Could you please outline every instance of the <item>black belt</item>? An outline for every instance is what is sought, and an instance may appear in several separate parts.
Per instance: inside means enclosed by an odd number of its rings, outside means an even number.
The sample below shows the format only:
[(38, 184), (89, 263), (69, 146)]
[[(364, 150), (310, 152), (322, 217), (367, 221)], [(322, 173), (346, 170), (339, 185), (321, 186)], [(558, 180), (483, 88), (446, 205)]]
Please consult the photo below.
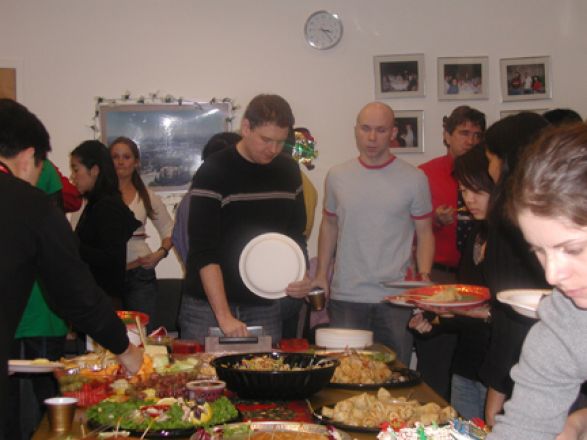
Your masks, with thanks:
[(434, 263), (433, 265), (433, 269), (434, 269), (445, 272), (455, 274), (458, 272), (458, 269), (454, 267), (449, 266), (438, 263)]

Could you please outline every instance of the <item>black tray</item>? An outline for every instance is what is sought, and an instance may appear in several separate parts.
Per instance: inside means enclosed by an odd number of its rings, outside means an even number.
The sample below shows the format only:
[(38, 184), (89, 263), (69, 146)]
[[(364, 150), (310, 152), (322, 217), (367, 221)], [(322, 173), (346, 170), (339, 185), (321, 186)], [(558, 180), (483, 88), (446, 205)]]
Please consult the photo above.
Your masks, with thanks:
[(362, 427), (353, 425), (349, 425), (339, 422), (335, 421), (328, 417), (322, 415), (322, 406), (316, 410), (312, 414), (316, 420), (323, 424), (328, 425), (334, 426), (335, 428), (340, 429), (345, 431), (349, 431), (365, 433), (376, 433), (380, 432), (380, 427)]
[(393, 368), (391, 372), (399, 372), (404, 375), (409, 379), (403, 382), (395, 381), (389, 381), (380, 383), (368, 384), (340, 383), (329, 383), (329, 387), (353, 390), (376, 390), (382, 387), (385, 388), (401, 388), (414, 386), (418, 384), (422, 381), (420, 372), (406, 368)]
[[(154, 439), (167, 438), (176, 438), (189, 437), (195, 432), (198, 427), (194, 426), (193, 428), (185, 429), (170, 429), (149, 431), (144, 438)], [(94, 421), (88, 420), (87, 424), (88, 428), (92, 430), (99, 429), (103, 432), (112, 432), (116, 430), (116, 426), (112, 426), (102, 429), (105, 425), (101, 425)], [(119, 431), (123, 431), (130, 432), (130, 435), (134, 437), (141, 437), (145, 430), (137, 431), (119, 428)]]
[[(148, 430), (149, 431), (144, 438), (154, 439), (169, 438), (183, 438), (190, 437), (198, 429), (202, 426), (195, 426), (191, 428), (181, 429)], [(99, 429), (104, 432), (112, 432), (116, 430), (116, 426), (109, 426), (103, 429), (105, 426), (98, 423), (92, 420), (88, 420), (87, 424), (88, 428), (92, 430)], [(229, 420), (223, 421), (222, 423), (212, 426), (218, 426), (230, 423), (241, 421), (242, 417), (241, 413), (237, 409), (237, 416)], [(118, 431), (125, 431), (129, 432), (131, 436), (140, 438), (143, 434), (144, 430), (137, 431), (123, 428), (121, 427)]]

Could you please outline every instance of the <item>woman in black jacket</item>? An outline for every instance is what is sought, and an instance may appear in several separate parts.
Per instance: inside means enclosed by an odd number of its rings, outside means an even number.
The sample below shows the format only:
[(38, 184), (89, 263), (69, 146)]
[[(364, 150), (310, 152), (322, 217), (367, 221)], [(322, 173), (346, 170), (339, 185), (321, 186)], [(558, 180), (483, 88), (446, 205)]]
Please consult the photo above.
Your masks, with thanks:
[(98, 285), (104, 289), (113, 300), (118, 309), (123, 292), (126, 263), (126, 245), (133, 232), (141, 224), (123, 202), (118, 186), (118, 179), (108, 149), (100, 141), (90, 140), (82, 143), (72, 151), (70, 157), (71, 179), (87, 202), (75, 229), (80, 243), (80, 253), (82, 258), (88, 265)]
[(488, 233), (484, 267), (485, 271), (485, 278), (493, 299), (491, 335), (490, 347), (480, 372), (481, 377), (488, 386), (486, 406), (486, 423), (493, 425), (495, 415), (502, 411), (504, 401), (512, 394), (513, 382), (509, 373), (511, 368), (518, 362), (523, 342), (529, 330), (536, 321), (517, 314), (508, 306), (495, 301), (497, 293), (503, 290), (521, 288), (548, 288), (542, 268), (526, 242), (519, 228), (513, 224), (505, 215), (505, 206), (510, 177), (518, 165), (518, 160), (525, 147), (533, 141), (549, 123), (541, 116), (535, 113), (523, 112), (495, 122), (485, 133), (486, 154), (489, 160), (489, 172), (496, 184), (496, 189), (492, 194), (488, 219)]

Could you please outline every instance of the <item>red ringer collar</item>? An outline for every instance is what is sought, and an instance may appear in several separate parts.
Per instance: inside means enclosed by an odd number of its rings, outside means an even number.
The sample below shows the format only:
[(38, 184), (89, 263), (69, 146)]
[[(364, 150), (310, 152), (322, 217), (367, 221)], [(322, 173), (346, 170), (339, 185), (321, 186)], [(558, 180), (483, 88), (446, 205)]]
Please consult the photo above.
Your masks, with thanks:
[(10, 175), (13, 175), (12, 171), (10, 170), (6, 164), (0, 161), (0, 172)]
[(392, 155), (386, 162), (380, 165), (371, 165), (367, 164), (362, 160), (360, 156), (358, 158), (359, 163), (364, 167), (368, 169), (380, 169), (384, 168), (393, 162), (396, 158), (396, 156)]

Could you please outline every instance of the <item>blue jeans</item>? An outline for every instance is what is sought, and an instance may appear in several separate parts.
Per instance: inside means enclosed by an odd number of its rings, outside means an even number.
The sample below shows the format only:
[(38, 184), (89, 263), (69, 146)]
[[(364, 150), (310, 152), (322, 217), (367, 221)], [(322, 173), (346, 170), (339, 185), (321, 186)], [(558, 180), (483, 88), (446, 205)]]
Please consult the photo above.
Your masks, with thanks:
[[(208, 301), (197, 299), (187, 295), (183, 295), (179, 316), (179, 325), (181, 333), (181, 338), (185, 339), (196, 340), (202, 344), (204, 343), (210, 327), (219, 327), (218, 322)], [(249, 326), (263, 326), (264, 334), (272, 336), (272, 345), (277, 344), (281, 339), (281, 327), (282, 323), (280, 311), (280, 306), (278, 301), (274, 301), (271, 305), (229, 305), (232, 313), (235, 318), (243, 322)]]
[(374, 331), (374, 342), (382, 344), (395, 351), (398, 359), (406, 365), (409, 365), (412, 350), (413, 336), (407, 329), (407, 324), (411, 317), (411, 309), (393, 306), (386, 303), (359, 303), (331, 300), (329, 304), (330, 320), (330, 327), (361, 329)]
[(452, 374), (451, 397), (451, 404), (460, 414), (463, 418), (468, 419), (476, 417), (484, 419), (484, 411), (487, 388), (481, 382), (466, 378), (456, 374)]
[[(149, 315), (151, 322), (154, 317), (158, 288), (155, 270), (139, 267), (126, 271), (125, 279), (125, 291), (122, 300), (125, 310), (139, 311)], [(149, 323), (148, 331), (152, 330), (153, 326)]]

